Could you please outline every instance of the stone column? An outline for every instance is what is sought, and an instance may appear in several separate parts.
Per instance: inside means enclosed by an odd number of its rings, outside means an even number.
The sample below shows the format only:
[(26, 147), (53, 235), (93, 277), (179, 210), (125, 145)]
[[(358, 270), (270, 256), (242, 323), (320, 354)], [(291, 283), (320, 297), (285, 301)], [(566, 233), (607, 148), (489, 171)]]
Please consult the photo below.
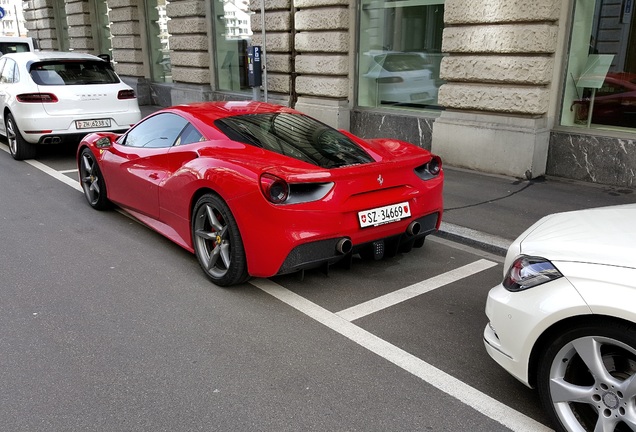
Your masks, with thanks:
[(296, 90), (298, 97), (296, 108), (339, 129), (350, 129), (350, 107), (349, 98), (350, 92), (349, 63), (350, 45), (355, 39), (354, 35), (350, 34), (349, 29), (355, 27), (351, 21), (351, 14), (349, 8), (349, 0), (294, 0), (296, 35), (295, 41), (296, 55), (295, 62), (298, 75), (296, 82)]
[(557, 42), (560, 1), (550, 0), (445, 0), (445, 23), (442, 51), (449, 54), (441, 62), (441, 77), (447, 81), (439, 90), (439, 103), (447, 108), (433, 124), (432, 150), (451, 165), (521, 177), (533, 178), (545, 174), (549, 136), (548, 114), (550, 101), (550, 90)]
[(65, 9), (67, 17), (69, 42), (69, 48), (72, 50), (92, 54), (94, 50), (91, 23), (91, 19), (88, 0), (67, 0), (65, 4)]
[(112, 52), (116, 71), (124, 81), (135, 89), (140, 105), (147, 105), (151, 103), (150, 90), (147, 80), (143, 77), (149, 76), (149, 72), (144, 66), (144, 56), (140, 22), (137, 0), (109, 0), (108, 5), (110, 9), (109, 18), (111, 22)]
[[(291, 0), (265, 0), (265, 23), (266, 41), (265, 48), (266, 52), (265, 67), (267, 71), (267, 79), (268, 101), (289, 106), (294, 104), (293, 98), (294, 70), (292, 54), (293, 48), (293, 35), (292, 20), (293, 16)], [(250, 0), (250, 10), (255, 13), (251, 16), (252, 44), (258, 46), (263, 46), (263, 40), (262, 36), (263, 22), (261, 14), (261, 0)]]
[(56, 26), (53, 9), (53, 0), (30, 0), (23, 3), (24, 17), (28, 36), (38, 40), (40, 49), (45, 50), (58, 50), (59, 46), (57, 38)]
[[(269, 98), (271, 102), (286, 104), (306, 113), (334, 127), (349, 128), (350, 108), (349, 97), (351, 90), (349, 75), (349, 56), (351, 47), (350, 42), (355, 39), (348, 31), (352, 27), (349, 0), (294, 0), (292, 5), (290, 0), (267, 0), (265, 4), (266, 56), (267, 80)], [(253, 44), (262, 45), (262, 20), (260, 10), (260, 0), (251, 0), (250, 9), (255, 13), (252, 17)]]
[(206, 4), (204, 0), (177, 0), (169, 2), (166, 9), (167, 15), (171, 18), (168, 22), (168, 32), (170, 36), (170, 54), (173, 82), (180, 84), (173, 87), (171, 91), (172, 104), (211, 100), (212, 91), (210, 85), (213, 76), (210, 56), (210, 39), (208, 35), (208, 22), (206, 18)]

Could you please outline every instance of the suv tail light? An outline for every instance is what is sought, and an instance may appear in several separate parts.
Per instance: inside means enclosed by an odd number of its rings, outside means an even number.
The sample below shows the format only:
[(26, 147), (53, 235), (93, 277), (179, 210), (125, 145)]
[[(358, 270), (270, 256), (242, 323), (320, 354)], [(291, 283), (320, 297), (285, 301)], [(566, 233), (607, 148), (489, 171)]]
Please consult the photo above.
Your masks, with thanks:
[(266, 173), (261, 175), (260, 182), (261, 189), (266, 199), (274, 204), (280, 204), (286, 201), (289, 195), (289, 185), (282, 179), (271, 174)]
[(120, 90), (118, 93), (118, 99), (122, 100), (123, 99), (133, 99), (135, 98), (135, 94), (134, 90), (132, 90), (128, 89), (130, 90)]
[(54, 94), (48, 93), (28, 93), (24, 94), (20, 94), (16, 96), (17, 102), (30, 103), (53, 103), (58, 102), (58, 98)]

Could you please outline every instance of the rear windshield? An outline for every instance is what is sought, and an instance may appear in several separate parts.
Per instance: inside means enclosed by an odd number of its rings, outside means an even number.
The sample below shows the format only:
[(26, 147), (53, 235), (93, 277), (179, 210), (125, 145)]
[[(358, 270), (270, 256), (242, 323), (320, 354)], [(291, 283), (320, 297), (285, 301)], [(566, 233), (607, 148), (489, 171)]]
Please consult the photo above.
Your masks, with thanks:
[(431, 66), (425, 58), (418, 54), (387, 54), (377, 56), (373, 59), (379, 64), (382, 65), (385, 70), (393, 72), (421, 70)]
[(28, 43), (14, 42), (0, 42), (0, 55), (13, 53), (26, 52), (30, 52), (30, 47)]
[(372, 162), (373, 160), (366, 152), (345, 135), (334, 129), (307, 116), (287, 113), (269, 113), (267, 114), (253, 114), (232, 117), (216, 120), (215, 125), (231, 139), (253, 145), (325, 168), (335, 168), (345, 166)]
[(111, 84), (120, 82), (118, 78), (108, 63), (100, 60), (92, 61), (50, 61), (34, 63), (30, 68), (30, 74), (33, 80), (39, 85), (74, 85), (97, 84)]

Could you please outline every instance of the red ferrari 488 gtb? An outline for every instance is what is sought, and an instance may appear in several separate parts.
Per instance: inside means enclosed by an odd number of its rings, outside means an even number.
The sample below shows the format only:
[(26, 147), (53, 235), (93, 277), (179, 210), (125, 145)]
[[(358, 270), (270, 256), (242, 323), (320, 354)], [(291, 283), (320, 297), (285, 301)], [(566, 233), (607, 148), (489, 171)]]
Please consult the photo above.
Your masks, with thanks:
[(389, 139), (364, 140), (344, 131), (338, 131), (292, 109), (259, 102), (208, 102), (166, 108), (148, 116), (124, 134), (96, 133), (85, 136), (78, 148), (77, 159), (81, 184), (90, 205), (96, 209), (107, 209), (112, 202), (142, 222), (196, 255), (206, 275), (217, 285), (228, 286), (246, 281), (250, 276), (267, 277), (333, 264), (342, 260), (350, 260), (354, 254), (377, 259), (423, 245), (425, 236), (435, 231), (441, 222), (443, 175), (440, 158), (412, 144)]

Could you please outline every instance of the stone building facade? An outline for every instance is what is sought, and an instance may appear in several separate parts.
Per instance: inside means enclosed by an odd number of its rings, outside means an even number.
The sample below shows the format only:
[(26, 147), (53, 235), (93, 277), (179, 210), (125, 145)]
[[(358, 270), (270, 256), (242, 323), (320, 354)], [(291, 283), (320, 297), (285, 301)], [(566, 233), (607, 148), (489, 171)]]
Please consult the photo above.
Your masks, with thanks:
[[(251, 99), (254, 91), (245, 85), (246, 58), (245, 49), (249, 44), (264, 46), (266, 79), (260, 98), (299, 109), (331, 125), (367, 137), (393, 136), (433, 150), (449, 165), (526, 178), (549, 175), (619, 186), (636, 186), (636, 110), (628, 107), (636, 101), (636, 29), (629, 0), (262, 0), (30, 0), (23, 2), (29, 35), (38, 39), (41, 49), (72, 50), (94, 53), (110, 52), (117, 72), (136, 89), (141, 104), (170, 105), (195, 101)], [(582, 85), (590, 65), (611, 62), (601, 78)], [(234, 29), (244, 21), (243, 13), (250, 18), (251, 35), (237, 35)], [(612, 94), (620, 84), (630, 89), (635, 93), (630, 98)], [(408, 86), (417, 87), (418, 92), (404, 93)], [(619, 113), (610, 112), (618, 99)], [(610, 87), (610, 78), (623, 80)]]

